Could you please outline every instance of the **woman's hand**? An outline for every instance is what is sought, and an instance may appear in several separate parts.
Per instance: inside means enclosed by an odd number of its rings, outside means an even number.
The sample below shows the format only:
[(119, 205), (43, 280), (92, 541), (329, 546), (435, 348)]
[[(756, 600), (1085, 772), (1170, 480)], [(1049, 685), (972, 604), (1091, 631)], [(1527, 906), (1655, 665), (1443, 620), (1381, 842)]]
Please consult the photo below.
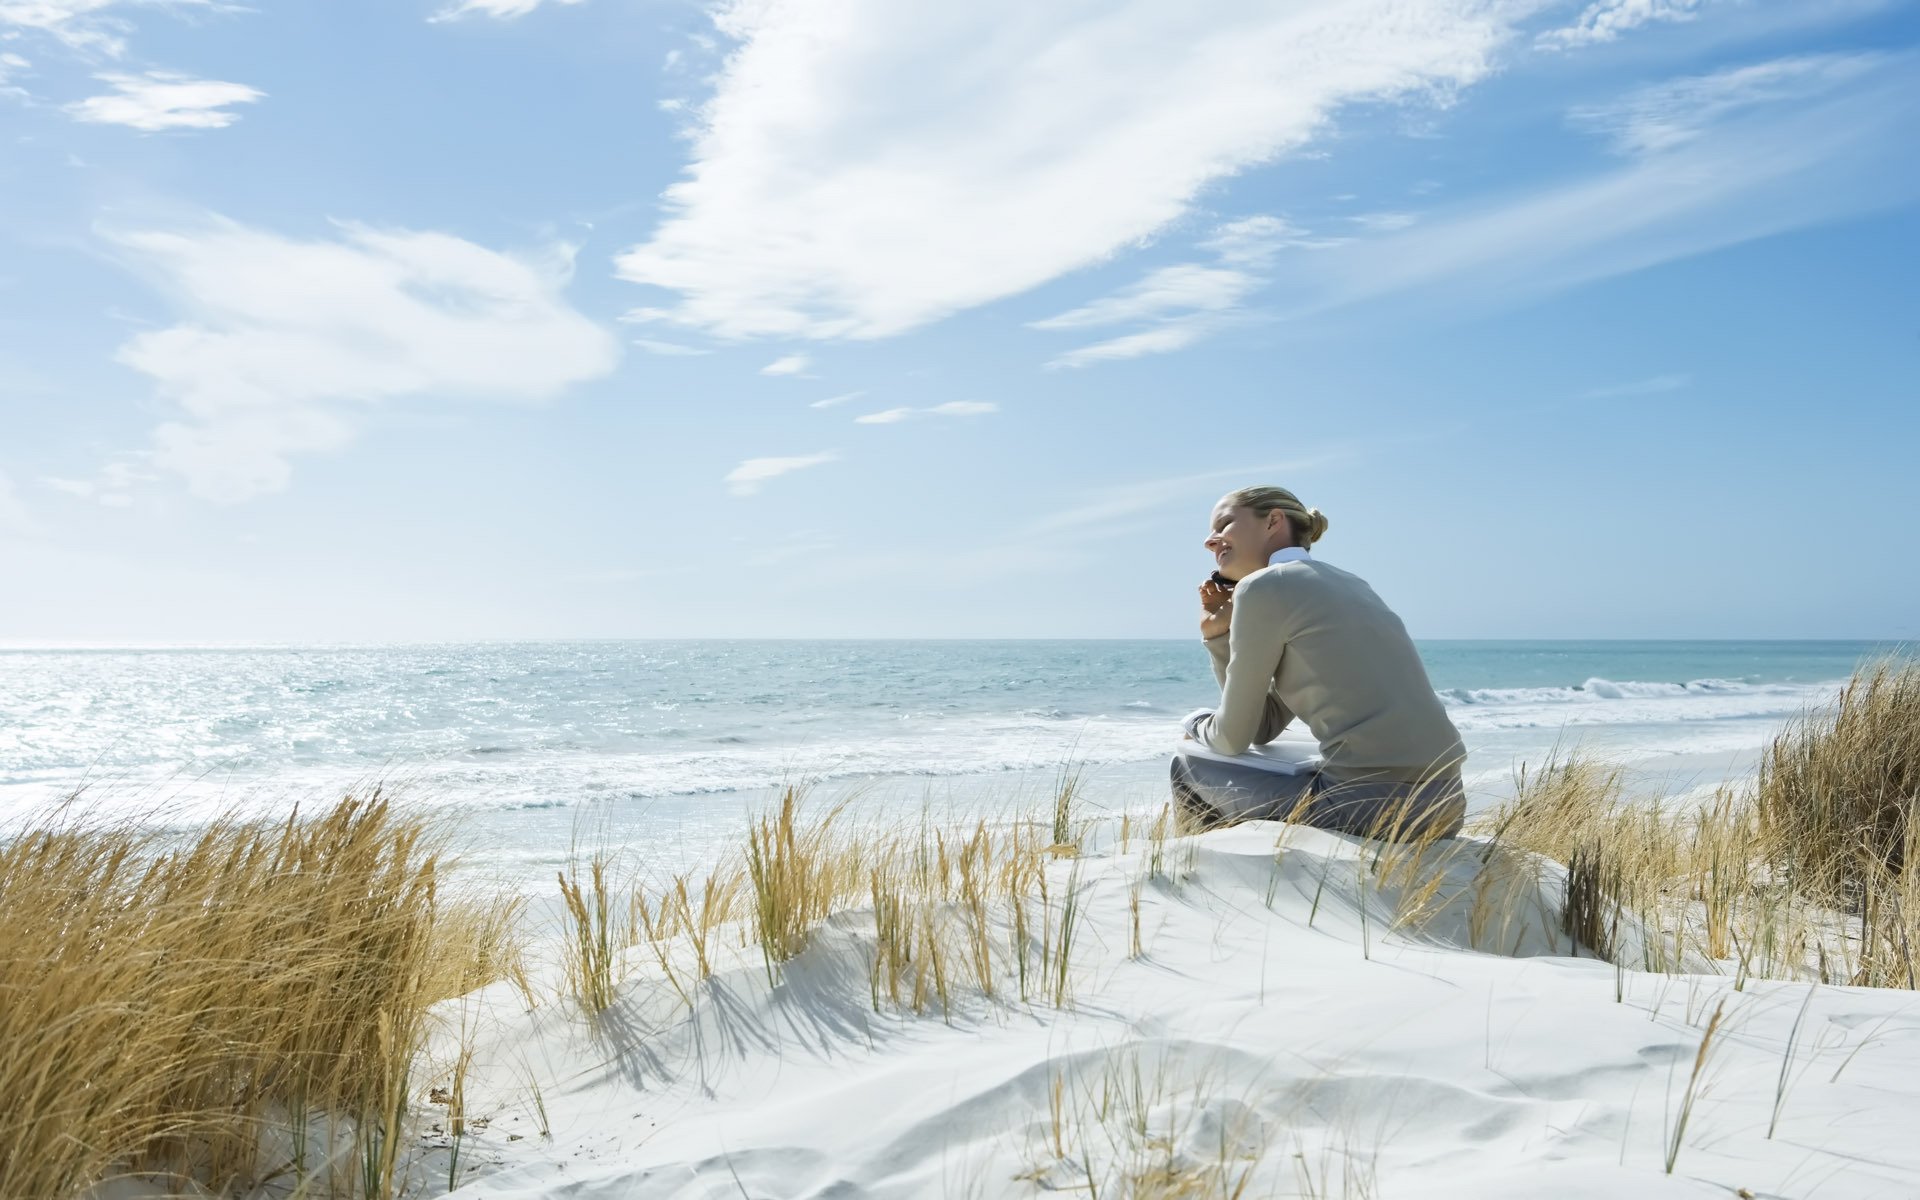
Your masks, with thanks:
[(1208, 579), (1199, 589), (1202, 612), (1200, 627), (1203, 639), (1210, 639), (1229, 633), (1233, 601), (1232, 590)]

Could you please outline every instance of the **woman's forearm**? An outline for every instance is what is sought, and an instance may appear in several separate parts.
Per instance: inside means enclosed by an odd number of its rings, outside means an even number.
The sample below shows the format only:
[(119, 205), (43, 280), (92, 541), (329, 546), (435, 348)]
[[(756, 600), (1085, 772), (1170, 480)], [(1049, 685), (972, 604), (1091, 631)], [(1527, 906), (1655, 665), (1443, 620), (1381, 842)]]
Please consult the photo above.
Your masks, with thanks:
[(1291, 721), (1293, 715), (1273, 691), (1275, 678), (1285, 647), (1285, 633), (1263, 596), (1248, 605), (1248, 597), (1239, 600), (1232, 628), (1225, 638), (1209, 639), (1206, 644), (1222, 689), (1220, 704), (1211, 718), (1197, 731), (1201, 740), (1217, 753), (1232, 755), (1244, 753), (1250, 746), (1270, 741)]

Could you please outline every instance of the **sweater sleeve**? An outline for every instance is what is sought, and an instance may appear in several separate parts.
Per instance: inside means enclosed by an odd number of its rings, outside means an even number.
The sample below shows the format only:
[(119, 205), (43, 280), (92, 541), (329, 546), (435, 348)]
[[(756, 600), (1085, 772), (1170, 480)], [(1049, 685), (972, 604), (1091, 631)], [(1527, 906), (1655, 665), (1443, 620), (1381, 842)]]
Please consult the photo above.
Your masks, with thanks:
[[(1275, 686), (1270, 683), (1258, 729), (1254, 735), (1252, 745), (1262, 745), (1272, 742), (1291, 723), (1295, 715), (1280, 697)], [(1209, 653), (1216, 681), (1224, 692), (1230, 660), (1229, 635), (1224, 634), (1203, 641)]]
[(1223, 692), (1217, 710), (1196, 731), (1197, 738), (1218, 754), (1241, 755), (1252, 745), (1272, 741), (1294, 717), (1274, 691), (1275, 678), (1285, 647), (1285, 632), (1278, 599), (1271, 588), (1247, 588), (1236, 600), (1229, 635), (1206, 641)]

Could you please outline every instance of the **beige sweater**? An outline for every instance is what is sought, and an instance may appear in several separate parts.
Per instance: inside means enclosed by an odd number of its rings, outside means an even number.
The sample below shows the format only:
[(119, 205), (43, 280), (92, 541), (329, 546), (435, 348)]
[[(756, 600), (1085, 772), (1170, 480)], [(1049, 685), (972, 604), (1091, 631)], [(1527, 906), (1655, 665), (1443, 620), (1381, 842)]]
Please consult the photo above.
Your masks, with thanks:
[(1338, 783), (1361, 780), (1413, 782), (1459, 771), (1464, 745), (1436, 694), (1403, 623), (1361, 578), (1317, 560), (1297, 558), (1254, 571), (1235, 587), (1230, 633), (1206, 641), (1223, 694), (1217, 711), (1194, 731), (1201, 741), (1220, 754), (1235, 755), (1275, 738), (1297, 714), (1317, 739), (1325, 762), (1322, 773)]

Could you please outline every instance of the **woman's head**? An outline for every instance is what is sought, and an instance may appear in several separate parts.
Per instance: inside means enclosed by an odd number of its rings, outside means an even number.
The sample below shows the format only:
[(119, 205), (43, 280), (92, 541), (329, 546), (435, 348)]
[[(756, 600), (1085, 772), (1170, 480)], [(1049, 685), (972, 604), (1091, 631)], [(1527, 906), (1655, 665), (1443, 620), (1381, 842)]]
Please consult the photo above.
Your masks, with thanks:
[(1273, 486), (1255, 486), (1231, 492), (1215, 505), (1205, 546), (1215, 557), (1217, 571), (1228, 579), (1238, 580), (1265, 566), (1274, 553), (1289, 546), (1309, 547), (1325, 533), (1329, 521), (1319, 510), (1305, 508), (1291, 491)]

